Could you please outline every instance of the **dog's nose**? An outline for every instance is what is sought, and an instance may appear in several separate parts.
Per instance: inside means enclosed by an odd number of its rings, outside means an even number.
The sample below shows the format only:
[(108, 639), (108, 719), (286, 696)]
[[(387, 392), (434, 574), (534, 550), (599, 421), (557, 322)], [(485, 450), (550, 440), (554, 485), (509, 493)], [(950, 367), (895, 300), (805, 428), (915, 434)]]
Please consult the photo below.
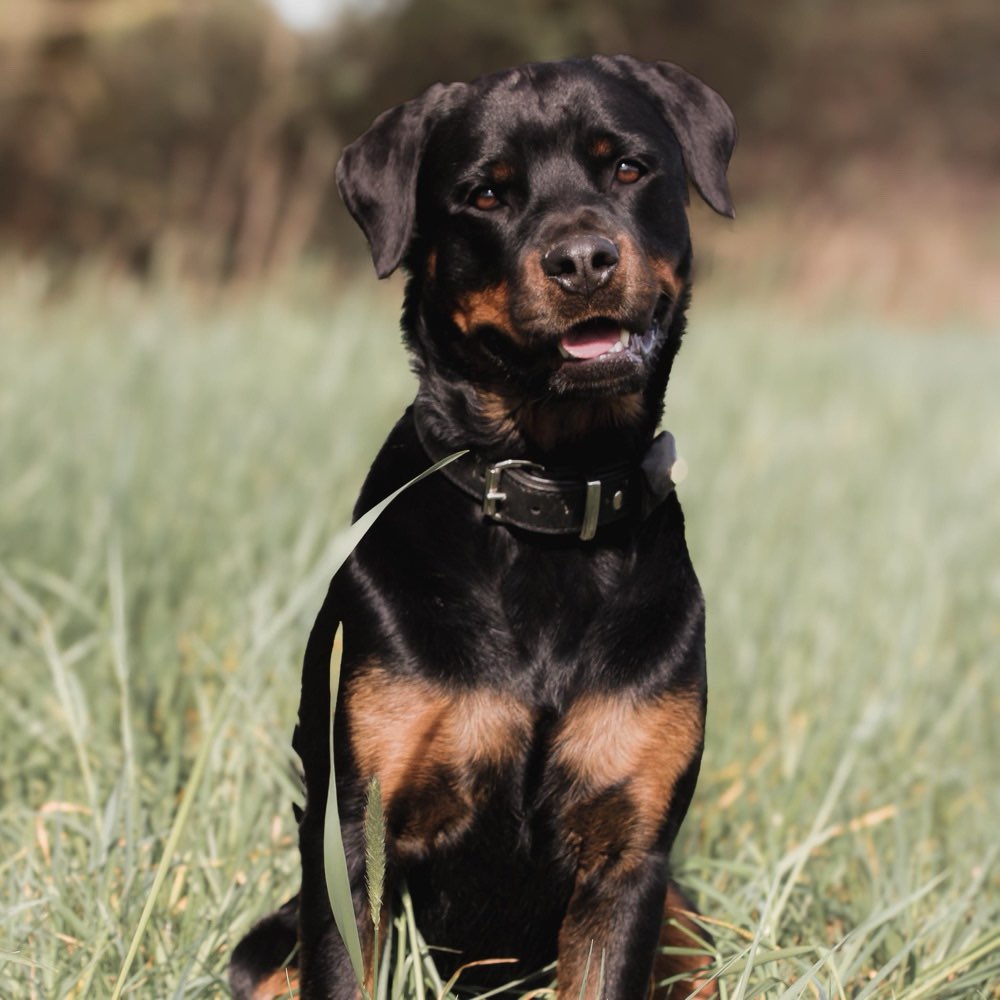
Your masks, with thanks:
[(588, 297), (610, 280), (619, 260), (618, 248), (610, 239), (594, 234), (583, 234), (570, 237), (552, 246), (543, 256), (541, 261), (543, 272), (568, 292)]

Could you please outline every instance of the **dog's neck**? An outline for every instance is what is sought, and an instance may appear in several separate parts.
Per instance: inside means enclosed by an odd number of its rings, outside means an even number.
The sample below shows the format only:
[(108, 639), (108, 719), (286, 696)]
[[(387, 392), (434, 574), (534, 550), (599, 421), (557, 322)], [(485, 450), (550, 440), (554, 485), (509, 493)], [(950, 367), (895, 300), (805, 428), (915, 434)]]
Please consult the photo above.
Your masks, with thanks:
[[(646, 518), (667, 496), (683, 476), (684, 462), (679, 461), (672, 435), (664, 430), (650, 442), (641, 455), (620, 455), (615, 463), (601, 463), (593, 447), (570, 463), (546, 464), (526, 458), (488, 458), (474, 451), (464, 453), (457, 461), (445, 463), (441, 471), (447, 479), (481, 504), (483, 516), (504, 525), (546, 535), (576, 535), (585, 542), (594, 538), (599, 528), (616, 522)], [(457, 450), (436, 435), (434, 417), (426, 408), (426, 401), (418, 397), (411, 411), (416, 435), (430, 462), (441, 463)]]
[(438, 381), (433, 384), (422, 382), (416, 403), (420, 421), (437, 439), (453, 449), (468, 448), (490, 460), (525, 459), (547, 465), (568, 468), (628, 460), (642, 455), (655, 430), (655, 417), (650, 421), (641, 395), (605, 400), (565, 400), (527, 401), (507, 393), (488, 391), (460, 384)]
[(633, 394), (600, 398), (561, 398), (554, 395), (535, 400), (504, 386), (483, 386), (451, 371), (437, 359), (428, 365), (416, 357), (414, 366), (420, 383), (416, 403), (421, 422), (436, 439), (451, 450), (469, 449), (488, 460), (526, 459), (545, 466), (572, 469), (641, 460), (653, 438), (662, 415), (666, 386), (673, 360), (679, 346), (684, 321), (682, 313), (676, 317), (661, 346), (662, 353), (644, 389)]

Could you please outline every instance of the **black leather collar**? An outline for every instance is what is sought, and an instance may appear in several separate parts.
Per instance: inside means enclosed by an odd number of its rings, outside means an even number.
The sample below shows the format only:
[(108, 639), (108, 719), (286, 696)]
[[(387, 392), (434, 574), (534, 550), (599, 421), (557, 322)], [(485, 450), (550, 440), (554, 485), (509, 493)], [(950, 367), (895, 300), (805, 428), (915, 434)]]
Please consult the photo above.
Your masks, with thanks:
[[(585, 542), (595, 537), (599, 527), (628, 518), (642, 519), (668, 495), (683, 478), (686, 469), (677, 455), (673, 436), (664, 430), (655, 438), (642, 460), (607, 466), (585, 472), (552, 469), (521, 459), (491, 461), (471, 452), (441, 468), (442, 475), (481, 504), (483, 515), (496, 522), (547, 535), (576, 535)], [(431, 461), (435, 463), (455, 451), (436, 439), (414, 405), (413, 412), (417, 436)]]

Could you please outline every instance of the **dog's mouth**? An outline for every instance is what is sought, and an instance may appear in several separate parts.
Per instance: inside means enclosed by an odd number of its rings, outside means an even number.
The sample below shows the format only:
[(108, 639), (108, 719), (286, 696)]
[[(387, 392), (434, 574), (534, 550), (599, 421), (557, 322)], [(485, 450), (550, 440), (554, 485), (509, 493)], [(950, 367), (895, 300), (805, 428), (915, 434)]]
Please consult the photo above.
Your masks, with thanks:
[(477, 343), (509, 373), (521, 370), (537, 391), (572, 396), (603, 396), (633, 393), (641, 390), (653, 365), (673, 303), (672, 297), (664, 293), (650, 312), (638, 315), (617, 315), (610, 313), (589, 316), (559, 330), (522, 328), (529, 345), (516, 344), (509, 335), (487, 324), (477, 331)]
[(559, 394), (580, 395), (599, 395), (631, 393), (640, 390), (645, 381), (654, 354), (660, 339), (660, 324), (665, 310), (659, 307), (645, 327), (634, 328), (610, 317), (597, 317), (578, 322), (561, 333), (555, 341), (554, 367), (549, 377), (549, 388)]
[(631, 330), (610, 319), (600, 317), (578, 323), (568, 329), (558, 338), (558, 350), (564, 361), (573, 364), (601, 363), (617, 358), (622, 355), (630, 355), (636, 360), (641, 360), (652, 351), (659, 333), (659, 321), (655, 317), (648, 328), (640, 333)]

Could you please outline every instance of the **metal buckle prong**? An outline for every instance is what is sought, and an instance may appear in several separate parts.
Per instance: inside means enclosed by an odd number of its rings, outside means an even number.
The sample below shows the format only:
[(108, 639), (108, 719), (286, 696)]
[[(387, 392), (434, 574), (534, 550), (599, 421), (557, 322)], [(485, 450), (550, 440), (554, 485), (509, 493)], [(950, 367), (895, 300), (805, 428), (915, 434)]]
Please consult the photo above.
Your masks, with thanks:
[(587, 481), (586, 488), (584, 515), (579, 538), (585, 541), (591, 540), (595, 536), (599, 518), (602, 489), (602, 484), (600, 480)]
[(506, 494), (500, 490), (502, 476), (505, 470), (517, 467), (527, 467), (539, 471), (543, 471), (543, 466), (527, 460), (510, 459), (495, 463), (487, 468), (485, 479), (485, 488), (482, 508), (484, 515), (499, 520), (502, 516), (497, 508), (497, 504), (506, 500)]

